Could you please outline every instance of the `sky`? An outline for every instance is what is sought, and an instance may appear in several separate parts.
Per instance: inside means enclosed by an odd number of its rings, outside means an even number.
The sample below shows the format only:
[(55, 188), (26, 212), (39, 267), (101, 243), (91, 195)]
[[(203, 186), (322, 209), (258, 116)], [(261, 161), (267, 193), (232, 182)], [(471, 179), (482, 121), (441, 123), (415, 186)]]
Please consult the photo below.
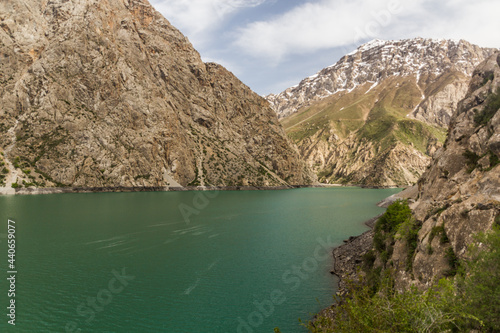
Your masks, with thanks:
[(279, 93), (289, 87), (297, 84), (304, 78), (314, 74), (323, 68), (334, 64), (344, 55), (354, 50), (360, 45), (373, 39), (394, 40), (419, 37), (430, 38), (463, 39), (480, 46), (500, 48), (500, 0), (298, 0), (150, 0), (151, 4), (190, 40), (205, 62), (217, 62), (232, 72), (244, 83), (259, 94)]

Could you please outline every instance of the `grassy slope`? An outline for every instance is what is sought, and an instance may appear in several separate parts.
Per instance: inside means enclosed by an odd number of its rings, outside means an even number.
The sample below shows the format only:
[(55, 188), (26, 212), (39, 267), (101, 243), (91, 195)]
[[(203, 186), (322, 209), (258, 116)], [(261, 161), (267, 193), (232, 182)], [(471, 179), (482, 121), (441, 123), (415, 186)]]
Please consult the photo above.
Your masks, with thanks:
[[(282, 123), (289, 136), (300, 147), (303, 141), (321, 131), (321, 139), (327, 139), (333, 132), (342, 139), (353, 133), (359, 141), (363, 140), (373, 142), (377, 155), (381, 155), (398, 142), (415, 148), (427, 155), (429, 144), (437, 141), (443, 143), (446, 136), (446, 130), (406, 117), (416, 107), (421, 100), (421, 92), (415, 83), (415, 78), (407, 78), (396, 77), (387, 80), (382, 84), (369, 91), (370, 86), (369, 82), (350, 93), (342, 92), (315, 103), (284, 119)], [(330, 173), (331, 167), (327, 166), (321, 170), (317, 170), (318, 175), (323, 177)], [(448, 83), (453, 78), (451, 75), (439, 80), (441, 84)], [(428, 89), (437, 91), (441, 85), (434, 85)], [(346, 159), (343, 163), (350, 163)]]

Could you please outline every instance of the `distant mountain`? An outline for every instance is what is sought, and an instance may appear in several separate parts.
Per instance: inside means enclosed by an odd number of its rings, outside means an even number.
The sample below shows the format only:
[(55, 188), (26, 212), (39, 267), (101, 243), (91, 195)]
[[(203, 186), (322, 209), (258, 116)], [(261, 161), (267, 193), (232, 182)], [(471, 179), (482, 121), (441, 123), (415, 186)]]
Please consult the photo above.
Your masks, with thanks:
[(375, 186), (403, 186), (416, 182), (430, 161), (430, 157), (443, 142), (451, 116), (458, 103), (466, 94), (469, 80), (475, 67), (496, 50), (482, 48), (464, 41), (438, 40), (417, 38), (399, 41), (387, 41), (375, 40), (361, 46), (355, 51), (345, 56), (335, 64), (301, 81), (299, 85), (287, 89), (279, 94), (266, 97), (281, 120), (288, 134), (297, 144), (302, 155), (317, 174), (322, 182), (354, 183)]
[(253, 92), (222, 66), (212, 63), (204, 64), (190, 42), (145, 0), (94, 0), (66, 1), (7, 0), (0, 3), (0, 150), (4, 156), (0, 158), (7, 171), (0, 181), (6, 186), (84, 186), (88, 187), (117, 186), (262, 185), (309, 184), (315, 176), (310, 173), (265, 100)]

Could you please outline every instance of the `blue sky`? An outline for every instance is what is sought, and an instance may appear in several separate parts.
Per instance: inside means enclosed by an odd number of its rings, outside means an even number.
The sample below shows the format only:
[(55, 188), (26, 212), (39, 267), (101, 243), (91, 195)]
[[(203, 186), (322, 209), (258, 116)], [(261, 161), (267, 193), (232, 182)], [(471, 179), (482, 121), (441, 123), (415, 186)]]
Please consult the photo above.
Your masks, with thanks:
[(297, 83), (302, 79), (336, 62), (345, 54), (355, 49), (361, 44), (375, 38), (384, 39), (400, 39), (417, 37), (463, 39), (485, 47), (500, 47), (500, 0), (301, 0), (150, 0), (151, 4), (188, 37), (205, 61), (213, 61), (221, 64), (230, 70), (242, 81), (259, 94), (277, 93)]

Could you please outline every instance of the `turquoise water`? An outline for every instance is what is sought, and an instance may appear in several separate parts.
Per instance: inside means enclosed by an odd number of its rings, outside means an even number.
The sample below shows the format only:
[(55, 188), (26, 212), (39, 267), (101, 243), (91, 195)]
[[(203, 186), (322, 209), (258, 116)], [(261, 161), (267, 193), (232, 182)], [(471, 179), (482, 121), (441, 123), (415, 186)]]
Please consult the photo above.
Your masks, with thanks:
[[(374, 203), (398, 191), (352, 188), (310, 188), (297, 190), (267, 191), (177, 192), (69, 194), (0, 197), (0, 254), (1, 332), (79, 332), (146, 332), (272, 332), (277, 325), (283, 333), (304, 332), (297, 319), (309, 320), (313, 313), (329, 305), (336, 288), (336, 280), (329, 272), (332, 267), (331, 257), (326, 254), (344, 239), (367, 230), (362, 222), (384, 211)], [(16, 221), (16, 327), (8, 325), (7, 309), (9, 305), (7, 273), (7, 222), (9, 218)]]

